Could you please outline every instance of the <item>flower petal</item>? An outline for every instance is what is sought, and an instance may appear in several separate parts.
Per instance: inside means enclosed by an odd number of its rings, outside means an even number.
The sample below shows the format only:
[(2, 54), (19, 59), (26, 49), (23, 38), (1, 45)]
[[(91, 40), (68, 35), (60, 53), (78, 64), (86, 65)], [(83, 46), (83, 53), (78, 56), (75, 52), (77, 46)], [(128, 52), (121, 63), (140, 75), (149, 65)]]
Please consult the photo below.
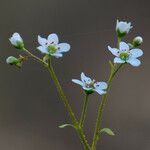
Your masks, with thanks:
[(131, 58), (126, 61), (132, 65), (132, 66), (136, 67), (140, 66), (141, 63), (140, 60), (139, 60), (135, 58)]
[(17, 42), (22, 42), (23, 44), (23, 39), (21, 37), (19, 33), (14, 33), (10, 39), (9, 37), (9, 41), (10, 41), (12, 45), (17, 46)]
[(140, 49), (132, 49), (131, 51), (130, 49), (131, 57), (137, 58), (143, 55), (143, 51)]
[(38, 49), (38, 50), (45, 54), (49, 54), (49, 53), (46, 48), (47, 47), (41, 46), (40, 46), (36, 48)]
[(20, 35), (19, 33), (14, 33), (12, 37), (17, 41), (23, 42), (23, 40)]
[(109, 46), (108, 45), (108, 49), (113, 55), (118, 56), (119, 56), (119, 50), (116, 48), (112, 48)]
[(87, 86), (82, 86), (83, 89), (87, 91), (89, 91), (94, 90), (94, 89), (90, 87), (91, 88), (85, 87)]
[(94, 91), (98, 92), (97, 93), (101, 95), (106, 94), (106, 91), (105, 91), (101, 89), (95, 89)]
[(54, 57), (59, 58), (63, 56), (63, 54), (58, 52), (57, 52), (53, 54), (50, 55), (52, 56), (56, 56)]
[(118, 64), (122, 63), (124, 63), (126, 62), (118, 57), (115, 57), (114, 59), (114, 63), (120, 63)]
[(14, 38), (13, 37), (9, 38), (9, 42), (10, 40), (11, 44), (16, 46), (17, 45), (16, 40), (12, 39)]
[(51, 44), (58, 44), (59, 40), (57, 34), (53, 33), (49, 35), (48, 38), (48, 42)]
[(57, 45), (58, 51), (61, 52), (68, 52), (70, 49), (70, 45), (67, 43), (61, 43)]
[(96, 82), (94, 85), (95, 89), (102, 89), (100, 90), (104, 89), (107, 89), (107, 83), (105, 82)]
[(38, 43), (43, 46), (47, 46), (45, 45), (49, 42), (44, 38), (42, 38), (42, 37), (38, 35)]
[(129, 49), (129, 45), (128, 44), (124, 42), (120, 42), (120, 43), (119, 49), (122, 51), (128, 51)]
[(81, 75), (81, 79), (83, 83), (90, 84), (92, 82), (91, 78), (85, 76), (85, 75), (82, 71)]
[(84, 86), (83, 82), (79, 80), (75, 79), (72, 79), (72, 83), (73, 82), (82, 86)]

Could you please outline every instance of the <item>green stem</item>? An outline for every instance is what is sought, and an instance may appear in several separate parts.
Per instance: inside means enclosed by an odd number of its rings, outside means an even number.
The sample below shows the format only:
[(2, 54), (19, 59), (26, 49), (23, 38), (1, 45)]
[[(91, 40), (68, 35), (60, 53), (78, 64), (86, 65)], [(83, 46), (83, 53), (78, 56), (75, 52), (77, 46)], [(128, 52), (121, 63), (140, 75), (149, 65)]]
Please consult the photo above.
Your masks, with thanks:
[(122, 38), (118, 37), (118, 46), (117, 44), (118, 48), (119, 50), (120, 45), (121, 39)]
[(108, 84), (107, 91), (106, 89), (107, 93), (103, 96), (102, 101), (99, 107), (98, 117), (97, 118), (95, 130), (93, 140), (92, 146), (92, 150), (95, 150), (96, 149), (96, 145), (98, 141), (98, 140), (100, 137), (99, 131), (100, 131), (102, 119), (102, 115), (105, 104), (109, 89), (110, 89), (111, 84), (114, 77), (118, 71), (123, 65), (124, 64), (120, 64), (116, 69), (111, 67), (111, 71), (110, 76), (107, 83)]
[(48, 70), (54, 83), (55, 83), (55, 85), (58, 91), (65, 106), (70, 116), (74, 126), (75, 126), (77, 132), (79, 137), (80, 137), (82, 144), (83, 142), (84, 147), (86, 150), (90, 150), (90, 147), (87, 141), (83, 131), (78, 122), (71, 108), (65, 95), (58, 80), (53, 68), (51, 62), (51, 57), (48, 62)]
[(77, 119), (76, 118), (71, 108), (65, 95), (57, 78), (51, 63), (51, 59), (50, 61), (51, 57), (48, 62), (48, 70), (55, 85), (61, 97), (66, 108), (67, 109), (70, 116), (73, 122), (73, 123), (75, 126), (78, 125)]
[(46, 67), (47, 65), (48, 64), (41, 59), (34, 55), (29, 51), (27, 49), (23, 48), (23, 49), (28, 55), (29, 56), (33, 58), (35, 60), (42, 64)]
[(53, 82), (54, 82), (57, 89), (59, 93), (66, 108), (68, 112), (73, 124), (75, 127), (79, 137), (81, 141), (82, 142), (85, 149), (86, 150), (90, 150), (90, 147), (87, 140), (86, 139), (85, 135), (76, 118), (71, 108), (65, 95), (58, 80), (53, 68), (51, 63), (51, 59), (50, 58), (48, 64), (41, 59), (31, 53), (26, 49), (24, 48), (23, 50), (32, 58), (45, 66), (48, 70), (52, 78)]
[(82, 129), (83, 125), (86, 115), (88, 104), (89, 98), (88, 100), (89, 94), (85, 93), (85, 95), (83, 107), (81, 116), (80, 121), (80, 125)]

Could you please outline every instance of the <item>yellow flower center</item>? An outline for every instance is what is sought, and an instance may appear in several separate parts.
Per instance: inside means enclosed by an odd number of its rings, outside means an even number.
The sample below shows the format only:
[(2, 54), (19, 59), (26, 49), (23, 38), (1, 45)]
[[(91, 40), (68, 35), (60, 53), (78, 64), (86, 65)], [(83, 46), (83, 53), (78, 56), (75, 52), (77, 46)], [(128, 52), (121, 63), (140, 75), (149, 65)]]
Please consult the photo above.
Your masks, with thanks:
[(121, 59), (125, 61), (129, 58), (129, 54), (127, 53), (121, 53), (120, 56)]
[(57, 48), (53, 45), (49, 45), (48, 47), (48, 51), (52, 54), (54, 54), (57, 50)]

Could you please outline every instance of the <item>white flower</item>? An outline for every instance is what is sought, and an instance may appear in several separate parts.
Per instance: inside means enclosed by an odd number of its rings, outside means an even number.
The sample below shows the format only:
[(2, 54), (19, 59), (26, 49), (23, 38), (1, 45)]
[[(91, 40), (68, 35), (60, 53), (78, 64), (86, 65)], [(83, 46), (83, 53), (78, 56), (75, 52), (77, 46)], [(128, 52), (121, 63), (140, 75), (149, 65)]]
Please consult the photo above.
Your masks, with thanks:
[(140, 36), (138, 36), (133, 39), (133, 44), (135, 47), (140, 46), (143, 42), (143, 38)]
[(132, 27), (130, 21), (129, 23), (117, 20), (116, 29), (118, 36), (121, 37), (125, 36), (128, 32), (129, 34), (129, 32)]
[(42, 52), (42, 53), (47, 54), (53, 56), (55, 56), (57, 58), (62, 57), (64, 52), (68, 52), (70, 49), (70, 45), (66, 43), (59, 43), (59, 40), (57, 35), (53, 33), (54, 34), (50, 34), (47, 39), (43, 38), (39, 36), (38, 37), (38, 43), (42, 46), (40, 46), (36, 48)]
[(120, 42), (120, 44), (119, 49), (115, 48), (110, 48), (112, 47), (108, 46), (108, 50), (115, 56), (117, 56), (114, 59), (114, 63), (128, 63), (135, 67), (140, 65), (141, 64), (140, 60), (136, 59), (139, 57), (143, 55), (143, 51), (141, 49), (135, 48), (134, 48), (130, 50), (128, 44), (127, 44), (124, 42)]
[(20, 33), (14, 33), (10, 39), (9, 39), (12, 45), (19, 49), (25, 48), (24, 47), (24, 45), (23, 40), (19, 34)]
[(81, 76), (81, 81), (76, 79), (72, 79), (72, 83), (73, 82), (82, 86), (83, 89), (88, 93), (89, 93), (89, 94), (94, 92), (95, 91), (101, 95), (105, 94), (106, 92), (107, 87), (107, 83), (103, 82), (95, 82), (95, 80), (91, 80), (91, 78), (85, 76), (85, 75), (82, 71)]

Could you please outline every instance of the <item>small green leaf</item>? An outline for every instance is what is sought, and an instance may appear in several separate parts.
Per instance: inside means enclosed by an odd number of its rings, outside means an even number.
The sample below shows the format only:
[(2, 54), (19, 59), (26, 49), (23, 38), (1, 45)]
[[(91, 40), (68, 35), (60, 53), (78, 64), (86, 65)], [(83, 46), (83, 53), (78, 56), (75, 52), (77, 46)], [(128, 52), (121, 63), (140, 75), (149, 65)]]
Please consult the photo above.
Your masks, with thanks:
[(100, 133), (105, 133), (111, 136), (114, 136), (115, 135), (113, 131), (111, 129), (107, 128), (104, 128), (100, 130)]
[(60, 129), (67, 127), (71, 127), (76, 128), (71, 124), (62, 124), (64, 125), (60, 125), (59, 128), (62, 128)]
[(44, 62), (48, 61), (49, 57), (49, 55), (45, 55), (43, 58), (43, 60)]

